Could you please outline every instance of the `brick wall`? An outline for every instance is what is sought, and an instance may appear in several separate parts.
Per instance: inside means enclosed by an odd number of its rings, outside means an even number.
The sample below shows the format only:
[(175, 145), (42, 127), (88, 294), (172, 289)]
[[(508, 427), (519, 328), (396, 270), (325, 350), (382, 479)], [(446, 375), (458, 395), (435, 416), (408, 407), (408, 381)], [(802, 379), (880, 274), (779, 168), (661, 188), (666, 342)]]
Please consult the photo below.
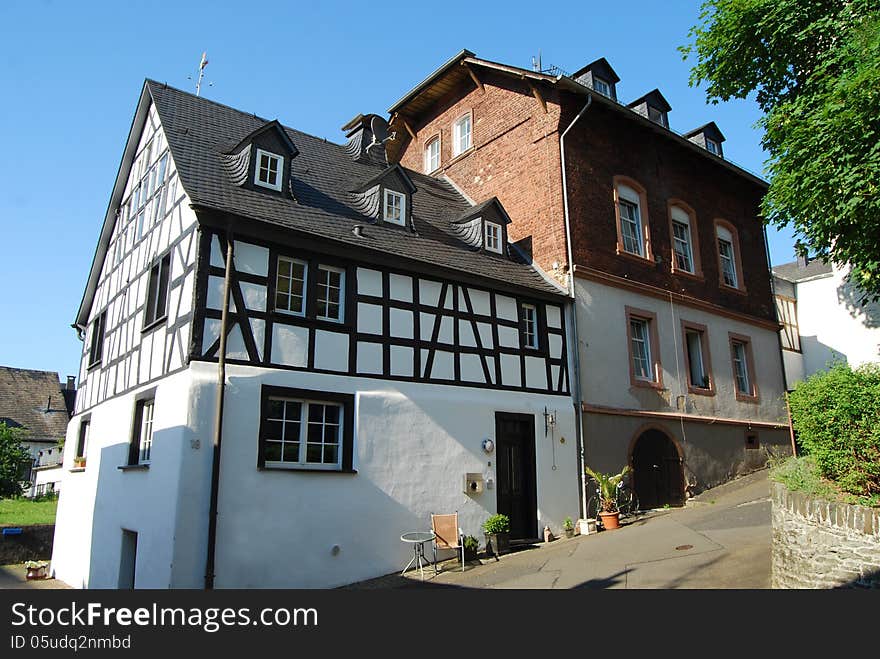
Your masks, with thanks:
[[(508, 235), (513, 242), (532, 235), (535, 261), (551, 275), (553, 262), (559, 263), (557, 277), (562, 281), (567, 261), (562, 194), (558, 128), (560, 109), (555, 93), (540, 87), (547, 105), (547, 114), (526, 84), (506, 77), (479, 72), (484, 92), (470, 82), (454, 91), (436, 105), (430, 117), (412, 127), (417, 136), (405, 146), (399, 162), (406, 167), (420, 171), (424, 170), (424, 144), (438, 133), (441, 138), (441, 170), (437, 175), (447, 174), (476, 204), (496, 195), (512, 219)], [(472, 111), (473, 150), (452, 159), (452, 123), (467, 111)]]
[[(758, 216), (762, 188), (666, 137), (623, 117), (617, 112), (595, 102), (566, 138), (570, 211), (572, 220), (572, 238), (575, 264), (673, 291), (765, 319), (774, 319), (762, 224)], [(647, 213), (653, 254), (663, 257), (661, 264), (642, 262), (617, 254), (617, 228), (614, 205), (613, 180), (614, 176), (624, 176), (635, 180), (647, 190)], [(672, 238), (670, 234), (668, 200), (678, 198), (694, 209), (697, 221), (702, 280), (671, 273)], [(736, 227), (740, 243), (743, 277), (748, 296), (720, 289), (714, 221), (720, 217)], [(564, 109), (563, 125), (579, 109), (572, 100)]]
[(796, 492), (790, 492), (783, 484), (771, 482), (772, 514), (772, 568), (771, 587), (776, 588), (822, 589), (846, 587), (880, 588), (880, 509), (829, 502)]

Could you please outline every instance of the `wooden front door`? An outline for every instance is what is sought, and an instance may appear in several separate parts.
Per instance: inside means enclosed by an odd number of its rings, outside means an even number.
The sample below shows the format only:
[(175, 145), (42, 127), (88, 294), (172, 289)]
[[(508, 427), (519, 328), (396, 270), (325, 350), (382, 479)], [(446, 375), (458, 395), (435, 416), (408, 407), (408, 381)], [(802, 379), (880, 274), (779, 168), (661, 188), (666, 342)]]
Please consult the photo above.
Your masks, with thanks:
[(660, 507), (665, 505), (678, 506), (683, 504), (684, 483), (681, 459), (672, 440), (661, 431), (652, 429), (642, 434), (635, 444), (632, 457), (634, 486), (639, 500), (639, 507), (643, 510)]
[(537, 519), (535, 445), (535, 423), (533, 415), (496, 412), (496, 434), (497, 454), (496, 458), (497, 490), (497, 511), (508, 516), (510, 520), (510, 536), (512, 540), (539, 539)]

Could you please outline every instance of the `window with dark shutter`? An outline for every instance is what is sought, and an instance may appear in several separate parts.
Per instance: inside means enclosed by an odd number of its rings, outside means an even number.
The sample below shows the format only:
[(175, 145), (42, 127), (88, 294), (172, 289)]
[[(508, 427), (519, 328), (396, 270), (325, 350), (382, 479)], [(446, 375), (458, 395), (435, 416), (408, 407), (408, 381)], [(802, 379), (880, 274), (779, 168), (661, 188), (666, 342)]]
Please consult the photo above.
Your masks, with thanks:
[(144, 322), (144, 329), (149, 327), (165, 318), (167, 314), (167, 300), (170, 263), (170, 254), (167, 254), (151, 268), (149, 280)]
[(89, 368), (93, 367), (101, 362), (103, 350), (104, 336), (106, 317), (106, 311), (100, 314), (92, 323), (90, 348), (89, 359)]

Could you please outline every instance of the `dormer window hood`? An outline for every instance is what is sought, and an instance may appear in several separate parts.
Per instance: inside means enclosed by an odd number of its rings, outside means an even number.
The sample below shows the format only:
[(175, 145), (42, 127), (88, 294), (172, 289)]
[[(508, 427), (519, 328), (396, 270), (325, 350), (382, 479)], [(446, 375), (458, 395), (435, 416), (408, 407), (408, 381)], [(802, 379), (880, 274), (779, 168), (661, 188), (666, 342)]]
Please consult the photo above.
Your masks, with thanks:
[(373, 114), (364, 115), (359, 114), (342, 127), (348, 139), (346, 151), (355, 161), (387, 167), (388, 163), (385, 142), (394, 139), (394, 133), (389, 130), (387, 122), (380, 116)]
[(723, 151), (722, 144), (726, 139), (714, 122), (711, 122), (684, 134), (688, 140), (697, 144), (716, 156), (723, 158)]
[(584, 67), (575, 73), (572, 77), (575, 81), (613, 100), (617, 100), (616, 84), (621, 80), (605, 58), (599, 58)]
[(224, 168), (232, 183), (240, 187), (292, 196), (291, 181), (291, 163), (299, 152), (284, 128), (277, 120), (267, 122), (249, 134), (232, 147), (220, 155)]
[(668, 115), (672, 108), (657, 88), (656, 89), (628, 104), (627, 107), (656, 123), (666, 128), (669, 128)]

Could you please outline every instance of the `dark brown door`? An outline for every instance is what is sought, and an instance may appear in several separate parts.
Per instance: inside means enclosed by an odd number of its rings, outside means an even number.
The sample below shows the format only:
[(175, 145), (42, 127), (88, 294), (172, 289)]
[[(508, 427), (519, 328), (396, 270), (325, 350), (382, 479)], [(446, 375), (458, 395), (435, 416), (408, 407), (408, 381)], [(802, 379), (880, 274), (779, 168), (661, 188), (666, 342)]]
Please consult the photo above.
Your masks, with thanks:
[(539, 538), (537, 526), (535, 443), (534, 417), (530, 415), (496, 412), (496, 426), (497, 462), (496, 466), (497, 484), (497, 511), (510, 517), (511, 530), (510, 535), (511, 540), (534, 539)]
[(644, 510), (669, 505), (674, 506), (683, 505), (683, 471), (680, 457), (672, 440), (659, 430), (648, 430), (639, 437), (633, 450), (634, 485), (639, 501), (639, 507)]

